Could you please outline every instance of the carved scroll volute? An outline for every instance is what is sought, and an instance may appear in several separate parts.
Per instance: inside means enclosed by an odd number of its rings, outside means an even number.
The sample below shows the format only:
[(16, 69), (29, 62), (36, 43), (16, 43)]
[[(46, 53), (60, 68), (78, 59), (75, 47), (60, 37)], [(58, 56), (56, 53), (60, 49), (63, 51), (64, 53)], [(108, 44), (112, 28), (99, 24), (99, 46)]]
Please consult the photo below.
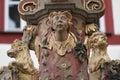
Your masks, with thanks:
[(91, 10), (94, 11), (92, 10), (100, 11), (98, 10), (103, 10), (105, 5), (104, 6), (104, 1), (102, 0), (86, 0), (82, 1), (84, 2), (84, 6), (87, 10)]
[(24, 15), (29, 14), (32, 12), (35, 12), (38, 8), (40, 4), (40, 0), (23, 0), (19, 3), (18, 8), (18, 10), (21, 16), (24, 20), (26, 20), (24, 16)]

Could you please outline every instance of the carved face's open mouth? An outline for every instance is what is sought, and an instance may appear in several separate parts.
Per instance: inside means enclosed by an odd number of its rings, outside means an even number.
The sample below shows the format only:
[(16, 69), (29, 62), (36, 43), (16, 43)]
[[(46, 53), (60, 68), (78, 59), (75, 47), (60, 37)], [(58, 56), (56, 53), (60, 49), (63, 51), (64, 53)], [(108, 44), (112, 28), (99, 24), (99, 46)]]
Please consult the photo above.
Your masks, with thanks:
[(13, 53), (8, 53), (8, 56), (12, 58), (14, 57)]
[(58, 23), (57, 25), (58, 27), (62, 27), (65, 26), (61, 23)]
[(56, 29), (59, 31), (64, 30), (64, 25), (62, 24), (58, 24)]
[(14, 57), (14, 52), (9, 50), (8, 49), (7, 54), (8, 56), (12, 58)]

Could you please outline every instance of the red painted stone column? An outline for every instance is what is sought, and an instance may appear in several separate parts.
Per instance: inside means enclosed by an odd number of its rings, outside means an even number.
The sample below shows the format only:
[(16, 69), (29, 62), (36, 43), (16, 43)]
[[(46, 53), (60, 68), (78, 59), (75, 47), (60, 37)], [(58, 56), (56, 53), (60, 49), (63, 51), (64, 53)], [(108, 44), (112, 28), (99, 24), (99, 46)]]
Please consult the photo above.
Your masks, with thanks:
[(1, 0), (0, 3), (0, 32), (3, 31), (4, 31), (4, 0)]

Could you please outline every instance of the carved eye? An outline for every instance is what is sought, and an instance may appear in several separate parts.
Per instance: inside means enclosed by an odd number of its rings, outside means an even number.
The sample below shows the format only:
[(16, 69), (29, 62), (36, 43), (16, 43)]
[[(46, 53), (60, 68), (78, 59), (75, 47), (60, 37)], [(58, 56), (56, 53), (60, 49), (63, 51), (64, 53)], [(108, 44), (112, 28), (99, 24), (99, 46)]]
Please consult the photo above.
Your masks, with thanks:
[(60, 18), (57, 16), (55, 16), (54, 19), (57, 20)]
[(18, 47), (18, 51), (21, 51), (23, 49), (20, 47)]
[(62, 20), (66, 20), (67, 19), (66, 16), (62, 16), (61, 18)]
[(15, 46), (14, 43), (11, 47), (12, 48), (16, 47)]

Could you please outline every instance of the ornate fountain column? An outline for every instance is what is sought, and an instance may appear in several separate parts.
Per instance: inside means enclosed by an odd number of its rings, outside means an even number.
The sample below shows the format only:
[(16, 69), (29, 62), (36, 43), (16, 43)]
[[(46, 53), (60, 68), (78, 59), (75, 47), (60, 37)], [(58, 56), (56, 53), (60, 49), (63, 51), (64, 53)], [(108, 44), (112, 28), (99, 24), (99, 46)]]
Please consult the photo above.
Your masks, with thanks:
[[(120, 68), (119, 70), (120, 64), (120, 60), (113, 60), (111, 61), (108, 55), (107, 50), (108, 43), (107, 42), (107, 38), (105, 34), (99, 31), (99, 24), (98, 26), (99, 19), (104, 13), (105, 8), (103, 0), (22, 0), (18, 6), (18, 10), (21, 16), (21, 18), (27, 22), (27, 26), (24, 27), (22, 40), (15, 40), (11, 46), (11, 48), (7, 51), (7, 55), (12, 58), (15, 58), (15, 61), (10, 62), (8, 66), (6, 67), (1, 67), (0, 70), (0, 80), (108, 80), (112, 79), (116, 80), (120, 79)], [(31, 58), (29, 50), (34, 50), (37, 57), (40, 65), (39, 70), (35, 69), (33, 62)], [(92, 51), (91, 57), (89, 57), (90, 53), (90, 47)], [(88, 67), (89, 69), (89, 74), (88, 71)]]
[[(39, 64), (40, 64), (40, 68), (39, 69), (40, 71), (39, 76), (40, 74), (39, 80), (89, 80), (88, 69), (89, 48), (88, 38), (92, 35), (92, 33), (96, 31), (97, 29), (94, 25), (98, 25), (99, 18), (104, 14), (104, 2), (101, 0), (22, 0), (18, 6), (18, 10), (20, 14), (22, 19), (26, 21), (28, 25), (25, 27), (22, 40), (26, 43), (27, 43), (30, 49), (34, 50), (38, 58)], [(93, 25), (88, 27), (86, 26), (89, 24), (95, 24)]]

